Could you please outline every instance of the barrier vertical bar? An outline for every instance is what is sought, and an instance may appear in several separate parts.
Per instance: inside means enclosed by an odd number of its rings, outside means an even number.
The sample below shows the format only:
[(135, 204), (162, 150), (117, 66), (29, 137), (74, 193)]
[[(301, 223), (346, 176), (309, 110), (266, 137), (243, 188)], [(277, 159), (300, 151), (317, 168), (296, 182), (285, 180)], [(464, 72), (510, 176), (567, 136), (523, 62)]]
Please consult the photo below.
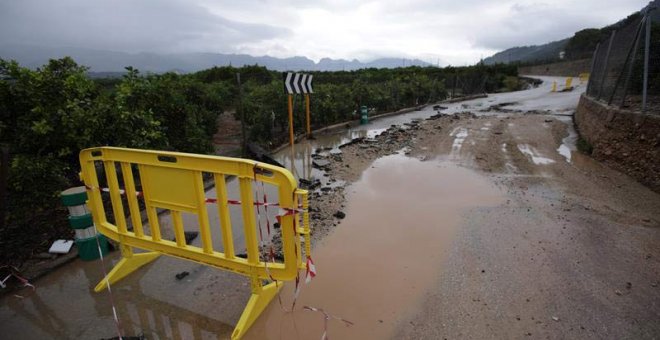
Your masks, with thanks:
[(212, 241), (207, 209), (205, 201), (206, 200), (202, 175), (200, 171), (194, 171), (196, 195), (198, 204), (197, 209), (198, 220), (200, 231), (200, 235), (202, 244), (202, 248), (205, 253), (209, 254), (213, 252)]
[(226, 258), (233, 259), (235, 255), (233, 240), (233, 234), (227, 200), (228, 199), (225, 179), (224, 175), (215, 173), (214, 176), (217, 198), (217, 204), (220, 221), (223, 245), (223, 250)]
[[(142, 181), (143, 196), (144, 198), (147, 214), (148, 221), (151, 234), (152, 241), (161, 241), (161, 236), (160, 229), (157, 212), (155, 207), (151, 206), (150, 201), (149, 187), (147, 181)], [(139, 171), (142, 179), (145, 173), (143, 165), (138, 165)]]
[(248, 262), (251, 264), (255, 264), (260, 263), (258, 245), (255, 227), (256, 226), (254, 212), (254, 204), (251, 183), (253, 179), (251, 178), (240, 178), (239, 180), (242, 212), (245, 237), (246, 248), (248, 256)]
[[(294, 225), (293, 224), (294, 215), (285, 214), (284, 216), (281, 216), (281, 223), (283, 227), (280, 228), (283, 244), (282, 250), (284, 258), (284, 262), (287, 267), (291, 266), (291, 268), (296, 267), (297, 263), (302, 261), (296, 262), (296, 247), (289, 243), (291, 239), (295, 244), (300, 242), (296, 240), (296, 234), (293, 227), (289, 228), (284, 226)], [(295, 193), (288, 191), (284, 186), (279, 186), (278, 191), (279, 202), (281, 208), (295, 208), (294, 201)]]
[(132, 169), (130, 163), (120, 162), (121, 166), (124, 182), (126, 193), (126, 197), (128, 202), (131, 221), (133, 226), (133, 230), (136, 236), (140, 237), (144, 237), (143, 228), (139, 206), (137, 199), (137, 195), (135, 186), (134, 177), (132, 173)]
[(185, 234), (181, 214), (181, 212), (172, 209), (171, 214), (173, 226), (175, 233), (175, 239), (177, 246), (182, 247), (186, 246)]
[(300, 190), (300, 194), (302, 202), (303, 216), (303, 233), (305, 240), (305, 255), (309, 257), (311, 254), (311, 239), (309, 219), (308, 195), (308, 191), (304, 190)]
[(111, 161), (105, 161), (104, 164), (108, 186), (110, 190), (110, 195), (114, 217), (114, 219), (119, 231), (122, 233), (127, 233), (127, 227), (123, 208), (115, 165), (115, 162)]

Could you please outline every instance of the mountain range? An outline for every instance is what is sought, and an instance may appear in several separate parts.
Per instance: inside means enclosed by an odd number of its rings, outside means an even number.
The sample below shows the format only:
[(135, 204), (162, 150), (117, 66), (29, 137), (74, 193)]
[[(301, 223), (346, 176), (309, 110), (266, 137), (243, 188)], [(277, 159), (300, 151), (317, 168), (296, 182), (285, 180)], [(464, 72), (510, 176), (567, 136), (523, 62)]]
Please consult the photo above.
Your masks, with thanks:
[(31, 68), (39, 67), (47, 63), (49, 59), (60, 58), (66, 56), (70, 56), (78, 63), (89, 67), (92, 73), (102, 73), (123, 72), (127, 66), (131, 66), (143, 72), (161, 73), (170, 71), (183, 73), (194, 72), (216, 66), (234, 66), (255, 65), (264, 66), (270, 69), (280, 71), (329, 71), (352, 70), (366, 68), (393, 68), (405, 66), (430, 66), (431, 64), (418, 59), (388, 58), (382, 58), (367, 62), (362, 62), (356, 59), (351, 60), (324, 58), (317, 62), (307, 58), (299, 56), (286, 58), (279, 58), (267, 56), (254, 56), (243, 54), (199, 53), (162, 54), (145, 52), (141, 53), (130, 53), (69, 47), (52, 47), (16, 44), (0, 45), (0, 58), (16, 60), (23, 66)]

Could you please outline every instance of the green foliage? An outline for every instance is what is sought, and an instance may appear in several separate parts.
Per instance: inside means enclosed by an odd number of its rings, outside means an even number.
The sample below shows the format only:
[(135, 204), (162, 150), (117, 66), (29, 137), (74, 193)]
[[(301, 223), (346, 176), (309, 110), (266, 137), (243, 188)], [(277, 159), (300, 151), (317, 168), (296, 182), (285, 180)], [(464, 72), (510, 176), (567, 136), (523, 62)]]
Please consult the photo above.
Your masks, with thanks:
[[(86, 68), (77, 64), (70, 58), (53, 60), (36, 71), (21, 67), (15, 62), (0, 59), (0, 143), (9, 145), (11, 157), (8, 191), (10, 204), (7, 225), (0, 240), (25, 235), (44, 235), (55, 226), (69, 231), (58, 197), (59, 191), (78, 184), (78, 155), (81, 149), (104, 145), (203, 153), (212, 152), (211, 138), (217, 130), (216, 117), (225, 110), (238, 108), (238, 92), (237, 72), (241, 76), (243, 112), (236, 112), (236, 118), (244, 117), (250, 139), (267, 145), (283, 141), (288, 135), (287, 96), (284, 92), (281, 74), (259, 66), (231, 67), (216, 67), (189, 75), (171, 73), (144, 76), (130, 66), (122, 78), (90, 79)], [(393, 69), (368, 69), (346, 72), (313, 72), (315, 93), (311, 97), (312, 125), (316, 128), (355, 119), (355, 113), (363, 104), (378, 113), (437, 101), (446, 98), (450, 89), (457, 95), (499, 90), (516, 76), (516, 67), (510, 65), (478, 66), (457, 68), (413, 67)], [(303, 96), (296, 95), (293, 100), (295, 128), (301, 133), (305, 127), (305, 102)]]
[(78, 65), (69, 57), (51, 61), (44, 67), (34, 70), (21, 67), (15, 62), (0, 59), (0, 143), (8, 145), (11, 156), (8, 181), (9, 206), (6, 223), (8, 227), (1, 232), (4, 238), (19, 232), (25, 235), (44, 234), (58, 226), (67, 228), (58, 198), (59, 191), (78, 184), (78, 155), (81, 149), (105, 145), (205, 153), (213, 150), (210, 141), (216, 130), (216, 117), (226, 105), (224, 96), (229, 97), (230, 89), (222, 84), (207, 85), (192, 77), (169, 74), (142, 77), (136, 69), (128, 68), (128, 73), (109, 90), (107, 83), (90, 80), (87, 75), (87, 68)]
[(579, 151), (588, 155), (591, 155), (593, 152), (593, 146), (587, 141), (581, 137), (579, 137), (577, 141), (576, 146)]
[(505, 77), (503, 82), (505, 87), (507, 91), (516, 91), (521, 89), (521, 85), (518, 77), (508, 76), (506, 77)]
[(595, 50), (597, 44), (603, 37), (600, 29), (585, 29), (575, 33), (573, 37), (568, 42), (565, 48), (566, 55), (566, 59), (571, 60), (586, 58), (590, 58)]
[(578, 59), (591, 58), (599, 41), (602, 43), (607, 42), (613, 30), (618, 30), (640, 19), (642, 15), (640, 12), (636, 12), (614, 24), (598, 29), (585, 29), (577, 32), (570, 39), (565, 47), (566, 57), (567, 60), (574, 60)]

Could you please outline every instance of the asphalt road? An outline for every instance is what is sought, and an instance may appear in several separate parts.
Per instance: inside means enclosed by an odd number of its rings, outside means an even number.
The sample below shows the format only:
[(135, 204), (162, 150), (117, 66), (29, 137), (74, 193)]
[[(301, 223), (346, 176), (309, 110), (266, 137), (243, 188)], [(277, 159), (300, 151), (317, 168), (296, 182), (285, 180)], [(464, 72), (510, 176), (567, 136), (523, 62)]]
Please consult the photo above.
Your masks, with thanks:
[[(311, 305), (353, 322), (353, 327), (331, 318), (327, 329), (329, 337), (342, 339), (543, 338), (660, 338), (660, 196), (624, 175), (602, 166), (574, 149), (575, 134), (570, 118), (584, 85), (569, 93), (550, 93), (551, 82), (565, 79), (546, 77), (539, 88), (448, 105), (444, 113), (471, 112), (477, 116), (423, 121), (418, 129), (405, 130), (397, 141), (383, 139), (364, 148), (356, 145), (342, 149), (342, 167), (334, 163), (328, 177), (343, 182), (339, 198), (348, 217), (324, 226), (313, 252), (320, 275), (302, 290), (298, 306)], [(163, 257), (113, 286), (113, 296), (93, 293), (92, 288), (103, 275), (98, 262), (77, 261), (35, 282), (37, 290), (23, 290), (3, 297), (0, 306), (0, 328), (15, 339), (89, 339), (116, 337), (111, 305), (117, 308), (124, 336), (143, 334), (150, 339), (228, 338), (249, 296), (249, 282), (243, 277), (182, 260)], [(393, 124), (399, 125), (436, 114), (431, 108), (376, 121), (369, 125), (319, 136), (315, 142), (298, 144), (295, 150), (283, 150), (277, 157), (295, 165), (297, 176), (324, 175), (310, 168), (312, 152), (321, 147), (334, 147), (356, 136), (373, 137)], [(323, 315), (299, 309), (286, 314), (275, 299), (247, 335), (250, 339), (319, 339), (323, 331)], [(291, 302), (292, 286), (287, 284), (281, 293), (285, 305)], [(405, 143), (407, 148), (398, 153), (382, 150), (387, 141), (389, 150)], [(106, 260), (106, 267), (119, 258), (115, 253)], [(187, 220), (186, 229), (195, 230), (193, 218)], [(189, 275), (180, 280), (174, 277), (185, 270)]]

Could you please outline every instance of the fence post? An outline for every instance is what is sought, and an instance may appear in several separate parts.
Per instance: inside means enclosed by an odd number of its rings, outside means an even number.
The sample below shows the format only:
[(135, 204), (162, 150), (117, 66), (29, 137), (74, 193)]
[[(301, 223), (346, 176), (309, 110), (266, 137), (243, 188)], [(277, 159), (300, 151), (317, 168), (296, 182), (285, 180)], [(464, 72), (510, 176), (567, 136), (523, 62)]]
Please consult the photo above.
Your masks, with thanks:
[(603, 72), (601, 76), (598, 93), (596, 99), (599, 100), (601, 96), (603, 88), (606, 72), (607, 74), (607, 70), (609, 59), (609, 57), (613, 43), (614, 38), (617, 30), (613, 30), (610, 39), (605, 57), (603, 69)]
[(640, 34), (643, 26), (648, 17), (644, 16), (641, 20), (637, 30), (636, 31), (633, 45), (631, 50), (629, 50), (624, 64), (622, 68), (618, 78), (615, 84), (615, 87), (608, 101), (608, 105), (611, 105), (620, 82), (625, 73), (626, 67), (628, 65), (628, 73), (625, 79), (624, 83), (622, 100), (620, 106), (622, 108), (625, 102), (625, 97), (627, 93), (627, 88), (636, 56), (637, 49), (641, 34)]
[(6, 145), (1, 145), (0, 148), (0, 228), (4, 228), (5, 224), (7, 205), (7, 199), (6, 201), (7, 193), (8, 180), (9, 166), (9, 147)]
[(598, 52), (600, 47), (600, 42), (598, 42), (596, 47), (594, 51), (591, 63), (589, 80), (587, 84), (586, 94), (589, 95), (590, 91), (594, 73), (595, 66), (596, 60), (598, 56)]
[(645, 42), (644, 69), (643, 80), (643, 84), (642, 107), (642, 113), (646, 112), (647, 98), (648, 83), (649, 61), (650, 47), (651, 39), (650, 41), (651, 28), (651, 24), (652, 20), (648, 12), (647, 13), (646, 27)]

